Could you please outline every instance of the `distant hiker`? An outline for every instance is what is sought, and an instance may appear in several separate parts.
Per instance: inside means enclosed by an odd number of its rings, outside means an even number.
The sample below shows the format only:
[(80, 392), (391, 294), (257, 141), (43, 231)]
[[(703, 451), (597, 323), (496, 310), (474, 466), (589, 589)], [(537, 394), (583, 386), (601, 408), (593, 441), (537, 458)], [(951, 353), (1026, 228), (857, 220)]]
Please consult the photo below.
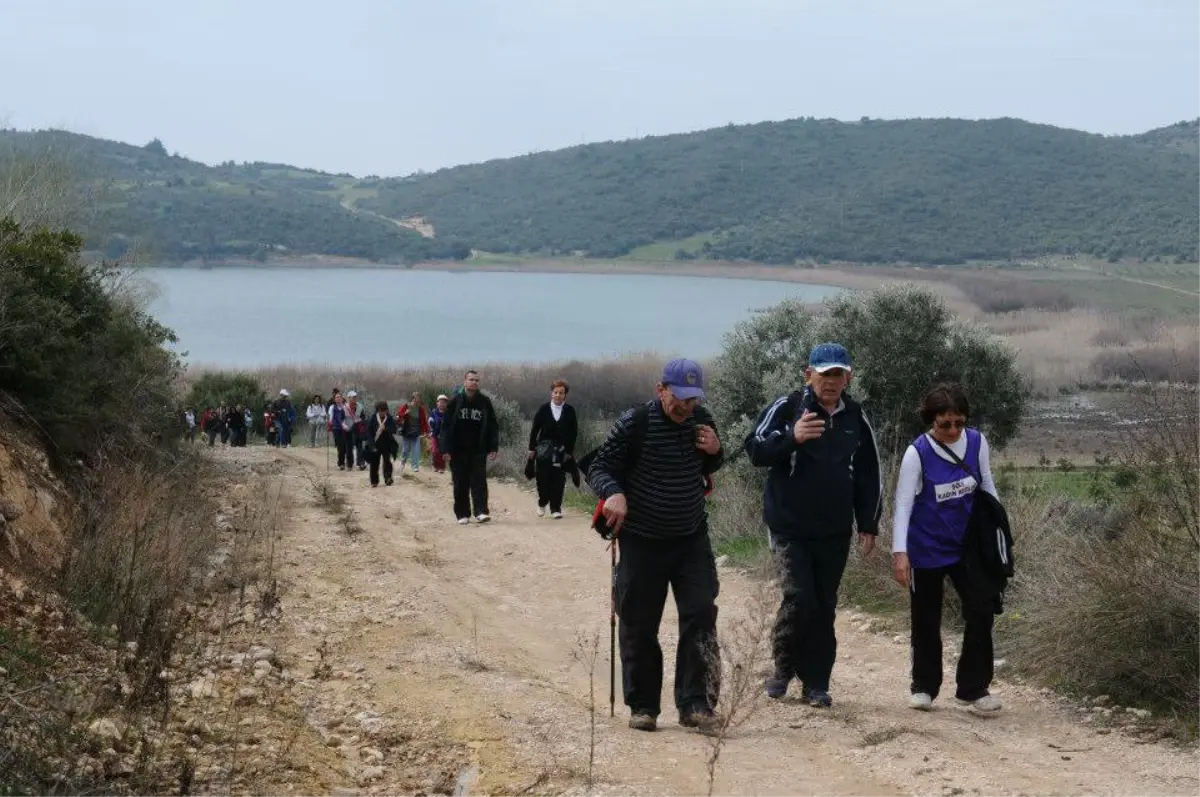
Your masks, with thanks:
[(570, 388), (566, 381), (560, 379), (553, 382), (550, 400), (538, 409), (533, 419), (528, 448), (528, 459), (534, 462), (538, 497), (538, 517), (544, 517), (548, 508), (552, 518), (559, 519), (563, 517), (562, 506), (568, 463), (573, 460), (578, 427), (575, 409), (565, 401)]
[(326, 431), (327, 419), (326, 408), (321, 396), (319, 394), (313, 396), (309, 406), (306, 411), (306, 417), (309, 425), (310, 433), (310, 447), (316, 447), (317, 441), (318, 433)]
[(432, 465), (435, 473), (445, 473), (445, 461), (438, 440), (449, 401), (448, 397), (444, 394), (439, 394), (436, 401), (436, 406), (429, 414), (429, 435)]
[(206, 409), (202, 419), (202, 427), (207, 437), (208, 444), (211, 448), (215, 443), (216, 437), (220, 434), (222, 421), (218, 411), (210, 407)]
[[(350, 441), (355, 460), (360, 471), (367, 468), (364, 452), (367, 430), (367, 421), (364, 409), (358, 400), (358, 393), (352, 389), (347, 395), (347, 401), (345, 406), (346, 414), (352, 420), (351, 427), (353, 435)], [(347, 469), (351, 469), (354, 465), (354, 461), (349, 461), (349, 453), (348, 456)]]
[(278, 427), (278, 445), (283, 448), (290, 447), (292, 427), (296, 418), (296, 412), (290, 400), (289, 390), (281, 389), (273, 407), (276, 423)]
[(329, 417), (329, 421), (337, 453), (337, 465), (339, 470), (354, 469), (354, 434), (353, 430), (354, 420), (347, 407), (345, 398), (339, 393), (334, 395), (334, 401)]
[(616, 598), (625, 702), (631, 712), (629, 727), (645, 731), (656, 730), (662, 689), (662, 651), (657, 637), (669, 585), (674, 595), (679, 617), (679, 638), (676, 659), (674, 697), (681, 725), (711, 730), (720, 723), (713, 711), (720, 683), (720, 661), (716, 629), (718, 581), (705, 508), (706, 479), (723, 465), (723, 450), (712, 415), (700, 403), (705, 399), (702, 367), (691, 359), (669, 361), (657, 386), (657, 398), (620, 416), (587, 470), (587, 482), (603, 501), (602, 513), (621, 549), (616, 579)]
[(229, 443), (230, 447), (243, 447), (246, 443), (246, 435), (245, 412), (243, 406), (239, 404), (230, 408), (226, 420), (229, 431)]
[(229, 409), (224, 403), (219, 405), (217, 412), (220, 422), (219, 430), (222, 444), (224, 445), (228, 443), (229, 435), (229, 431), (227, 423), (227, 417)]
[(278, 426), (275, 421), (275, 416), (270, 402), (266, 402), (263, 408), (263, 424), (265, 441), (268, 446), (276, 446), (278, 443)]
[(429, 420), (427, 410), (422, 401), (419, 392), (413, 392), (408, 403), (401, 404), (396, 419), (401, 440), (400, 461), (400, 468), (402, 472), (406, 462), (410, 462), (413, 473), (419, 472), (422, 451), (421, 446), (422, 439), (429, 434)]
[(190, 443), (194, 443), (196, 438), (196, 431), (197, 421), (194, 410), (190, 407), (185, 410), (184, 414), (185, 428), (184, 439)]
[(805, 388), (779, 398), (762, 411), (744, 446), (753, 465), (769, 467), (764, 496), (763, 518), (770, 531), (770, 544), (783, 568), (782, 599), (774, 630), (774, 673), (764, 684), (769, 698), (782, 699), (793, 677), (802, 681), (802, 701), (818, 709), (832, 706), (829, 683), (836, 656), (835, 611), (838, 591), (856, 524), (862, 555), (872, 552), (881, 514), (881, 473), (873, 431), (859, 404), (844, 392), (852, 380), (851, 360), (844, 346), (826, 342), (811, 349)]
[(914, 440), (905, 451), (897, 480), (893, 529), (893, 574), (897, 582), (910, 591), (912, 669), (909, 706), (917, 710), (931, 710), (943, 679), (941, 625), (944, 580), (948, 576), (960, 598), (965, 626), (956, 676), (956, 699), (974, 713), (990, 714), (1001, 710), (1001, 700), (988, 692), (993, 675), (993, 643), (994, 595), (980, 595), (963, 560), (964, 541), (979, 488), (998, 498), (990, 466), (989, 444), (981, 431), (966, 427), (970, 406), (961, 386), (940, 384), (925, 395), (919, 414), (929, 430)]
[(449, 402), (442, 424), (439, 447), (450, 465), (453, 487), (455, 516), (459, 525), (468, 525), (473, 503), (476, 522), (483, 523), (490, 521), (486, 475), (487, 459), (495, 459), (499, 448), (499, 425), (492, 402), (479, 388), (480, 380), (477, 371), (469, 370), (464, 377), (463, 389)]
[(378, 401), (375, 406), (375, 412), (368, 421), (365, 447), (367, 458), (370, 464), (369, 479), (372, 487), (378, 487), (381, 464), (385, 484), (389, 486), (393, 484), (393, 466), (392, 462), (397, 446), (395, 436), (397, 432), (396, 422), (389, 414), (387, 401)]

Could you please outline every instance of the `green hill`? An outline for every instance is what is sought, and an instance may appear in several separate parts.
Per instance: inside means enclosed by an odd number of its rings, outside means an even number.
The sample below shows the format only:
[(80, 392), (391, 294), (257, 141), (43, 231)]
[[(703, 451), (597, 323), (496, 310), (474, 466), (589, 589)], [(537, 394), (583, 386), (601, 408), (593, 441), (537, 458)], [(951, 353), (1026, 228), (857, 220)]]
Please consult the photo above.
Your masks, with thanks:
[[(709, 233), (700, 256), (773, 262), (814, 259), (945, 263), (1065, 252), (1097, 255), (1197, 259), (1200, 169), (1195, 154), (1195, 122), (1136, 137), (1107, 137), (1009, 119), (984, 121), (920, 120), (844, 122), (802, 119), (600, 144), (446, 169), (424, 176), (384, 181), (364, 205), (388, 217), (424, 216), (441, 235), (452, 235), (487, 251), (562, 253), (580, 250), (592, 256), (620, 256), (639, 246)], [(1158, 145), (1188, 137), (1191, 148)]]
[[(776, 263), (810, 260), (947, 263), (1065, 253), (1197, 261), (1200, 208), (1200, 121), (1183, 122), (1135, 136), (1108, 137), (1013, 120), (863, 120), (857, 123), (802, 119), (582, 146), (392, 179), (361, 179), (270, 163), (207, 165), (168, 153), (158, 140), (140, 147), (59, 131), (0, 131), (0, 173), (6, 155), (65, 158), (92, 194), (78, 225), (90, 246), (117, 258), (135, 242), (161, 259), (253, 257), (287, 253), (320, 253), (394, 262), (467, 257), (472, 249), (521, 254), (742, 259)], [(408, 228), (415, 216), (433, 226), (432, 239)]]
[(116, 259), (135, 244), (160, 260), (241, 257), (264, 259), (269, 254), (316, 253), (404, 263), (431, 258), (467, 257), (469, 249), (446, 238), (435, 241), (369, 213), (349, 209), (341, 204), (344, 192), (358, 189), (359, 181), (348, 175), (334, 175), (277, 164), (225, 164), (213, 167), (167, 153), (158, 140), (141, 147), (60, 131), (0, 131), (0, 173), (6, 163), (51, 161), (82, 183), (90, 196), (75, 225), (84, 236), (88, 246)]

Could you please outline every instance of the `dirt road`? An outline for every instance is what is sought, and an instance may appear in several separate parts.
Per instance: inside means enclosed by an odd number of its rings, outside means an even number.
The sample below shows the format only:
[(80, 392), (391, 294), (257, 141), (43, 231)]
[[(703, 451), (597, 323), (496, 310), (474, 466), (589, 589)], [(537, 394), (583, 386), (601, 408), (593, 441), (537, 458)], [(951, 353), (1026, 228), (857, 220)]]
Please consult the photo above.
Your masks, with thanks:
[[(331, 472), (327, 478), (346, 498), (364, 532), (348, 537), (314, 501), (314, 481), (327, 474), (324, 450), (248, 448), (218, 454), (260, 465), (275, 459), (295, 504), (279, 542), (284, 611), (278, 652), (300, 668), (325, 667), (328, 677), (307, 682), (324, 702), (340, 700), (405, 730), (369, 778), (354, 777), (363, 762), (348, 754), (345, 768), (313, 781), (337, 793), (401, 791), (414, 787), (392, 770), (402, 762), (410, 776), (424, 767), (431, 773), (422, 788), (460, 793), (584, 793), (589, 751), (588, 672), (574, 657), (578, 639), (599, 635), (594, 793), (703, 794), (709, 789), (704, 764), (709, 740), (677, 726), (667, 679), (659, 733), (629, 731), (619, 696), (617, 718), (607, 717), (608, 559), (602, 545), (577, 512), (560, 521), (537, 518), (532, 497), (515, 485), (492, 483), (492, 524), (460, 527), (452, 520), (449, 475), (407, 474), (392, 487), (369, 488), (364, 473)], [(1195, 794), (1199, 789), (1196, 750), (1139, 743), (1119, 730), (1081, 722), (1084, 714), (1032, 688), (998, 684), (1006, 710), (997, 718), (979, 719), (939, 699), (938, 710), (923, 715), (905, 707), (908, 646), (890, 635), (861, 630), (849, 611), (839, 617), (840, 656), (833, 680), (834, 710), (817, 711), (789, 699), (765, 704), (726, 742), (714, 784), (719, 794)], [(753, 587), (743, 574), (722, 568), (722, 624), (742, 612)], [(674, 613), (670, 607), (662, 628), (667, 673), (673, 672)], [(308, 722), (318, 728), (324, 721), (314, 708)]]

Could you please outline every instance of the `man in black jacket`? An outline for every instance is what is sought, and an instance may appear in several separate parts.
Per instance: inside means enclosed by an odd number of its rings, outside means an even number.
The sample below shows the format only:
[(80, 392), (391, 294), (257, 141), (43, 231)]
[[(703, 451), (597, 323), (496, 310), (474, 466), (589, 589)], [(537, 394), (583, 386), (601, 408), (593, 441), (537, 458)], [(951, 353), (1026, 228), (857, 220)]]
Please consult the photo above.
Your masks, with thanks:
[(698, 404), (704, 399), (702, 369), (695, 361), (682, 359), (667, 364), (654, 401), (623, 414), (613, 427), (587, 470), (587, 482), (604, 502), (603, 515), (620, 542), (620, 562), (615, 580), (625, 704), (631, 709), (630, 728), (647, 731), (656, 730), (662, 688), (663, 658), (657, 635), (669, 585), (674, 595), (680, 623), (674, 694), (681, 725), (709, 730), (718, 724), (713, 712), (720, 678), (716, 631), (718, 581), (705, 510), (705, 479), (723, 465), (723, 451), (711, 414)]
[(479, 389), (480, 379), (477, 371), (471, 370), (465, 374), (461, 393), (457, 391), (446, 410), (438, 446), (450, 463), (453, 486), (455, 516), (459, 525), (468, 525), (473, 502), (476, 522), (483, 523), (490, 521), (486, 475), (486, 460), (495, 460), (499, 447), (499, 425), (492, 402)]
[(844, 392), (851, 380), (851, 361), (844, 347), (836, 343), (822, 343), (811, 350), (805, 390), (775, 399), (760, 415), (744, 446), (754, 465), (770, 467), (765, 489), (763, 518), (770, 531), (772, 548), (779, 556), (782, 569), (782, 600), (775, 626), (774, 643), (775, 674), (765, 683), (768, 697), (783, 698), (793, 677), (802, 681), (802, 701), (816, 707), (830, 707), (829, 681), (836, 655), (834, 623), (837, 594), (856, 524), (862, 555), (872, 552), (882, 510), (882, 482), (874, 433), (861, 407)]

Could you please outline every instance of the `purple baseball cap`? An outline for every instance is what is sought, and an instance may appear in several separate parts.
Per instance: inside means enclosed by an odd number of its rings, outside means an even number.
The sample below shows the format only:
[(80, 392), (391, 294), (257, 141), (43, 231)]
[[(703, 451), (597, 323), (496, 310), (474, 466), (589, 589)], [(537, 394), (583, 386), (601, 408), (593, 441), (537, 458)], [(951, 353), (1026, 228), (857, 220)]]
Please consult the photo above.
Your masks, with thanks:
[(664, 368), (661, 381), (670, 387), (672, 394), (677, 398), (684, 400), (695, 398), (704, 399), (704, 381), (702, 368), (696, 361), (682, 358), (671, 360)]

